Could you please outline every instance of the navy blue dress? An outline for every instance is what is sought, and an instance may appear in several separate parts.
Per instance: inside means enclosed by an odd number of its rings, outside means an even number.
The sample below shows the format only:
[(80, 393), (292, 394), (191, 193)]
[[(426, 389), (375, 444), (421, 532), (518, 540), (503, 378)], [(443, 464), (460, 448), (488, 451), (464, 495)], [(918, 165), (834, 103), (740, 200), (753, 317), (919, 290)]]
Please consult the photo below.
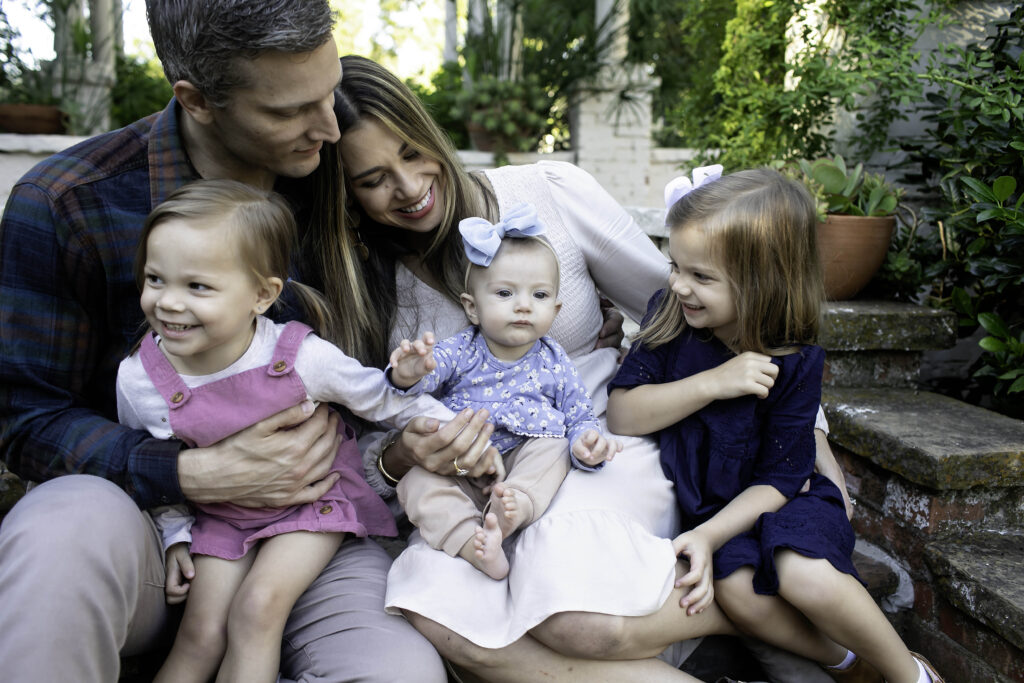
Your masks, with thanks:
[[(761, 514), (752, 529), (726, 542), (713, 556), (714, 578), (724, 578), (743, 566), (754, 567), (754, 592), (773, 596), (779, 589), (774, 557), (777, 548), (789, 548), (807, 557), (827, 559), (836, 569), (859, 579), (851, 560), (855, 540), (840, 491), (828, 478), (813, 472), (815, 458), (814, 423), (820, 400), (824, 350), (807, 344), (794, 353), (771, 359), (780, 370), (768, 397), (762, 400), (752, 395), (715, 401), (696, 413), (659, 432), (662, 468), (674, 485), (685, 528), (692, 528), (711, 518), (746, 488), (760, 484), (773, 486), (790, 500), (777, 512)], [(686, 329), (672, 341), (653, 350), (640, 343), (634, 344), (608, 390), (673, 381), (719, 366), (736, 355), (707, 331)], [(647, 308), (649, 317), (665, 290), (657, 292)], [(808, 478), (811, 482), (810, 491), (799, 493)]]

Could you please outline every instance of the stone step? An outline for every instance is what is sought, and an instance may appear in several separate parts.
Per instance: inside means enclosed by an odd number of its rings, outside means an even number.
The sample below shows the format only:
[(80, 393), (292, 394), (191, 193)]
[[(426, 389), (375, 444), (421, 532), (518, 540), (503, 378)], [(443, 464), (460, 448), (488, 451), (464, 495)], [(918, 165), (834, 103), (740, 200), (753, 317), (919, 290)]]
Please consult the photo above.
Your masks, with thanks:
[(935, 309), (912, 304), (884, 301), (853, 300), (827, 302), (823, 308), (823, 319), (818, 342), (827, 351), (917, 351), (941, 349), (950, 347), (956, 342), (956, 316), (952, 311)]
[(1024, 421), (1017, 420), (937, 394), (906, 389), (886, 389), (825, 387), (822, 401), (830, 426), (830, 440), (844, 448), (915, 483), (937, 490), (965, 489), (981, 486), (989, 488), (1024, 486)]
[[(1024, 534), (1002, 534), (980, 533), (968, 535), (956, 535), (935, 540), (925, 547), (926, 560), (935, 578), (935, 589), (957, 609), (985, 625), (1020, 650), (1024, 649)], [(1017, 665), (1024, 674), (1024, 662), (1017, 661)], [(966, 634), (961, 638), (966, 641), (970, 636)]]
[(827, 386), (857, 386), (914, 388), (919, 378), (923, 352), (950, 348), (956, 342), (956, 319), (952, 312), (903, 303), (856, 300), (826, 303), (818, 342), (827, 352), (826, 365), (823, 382)]

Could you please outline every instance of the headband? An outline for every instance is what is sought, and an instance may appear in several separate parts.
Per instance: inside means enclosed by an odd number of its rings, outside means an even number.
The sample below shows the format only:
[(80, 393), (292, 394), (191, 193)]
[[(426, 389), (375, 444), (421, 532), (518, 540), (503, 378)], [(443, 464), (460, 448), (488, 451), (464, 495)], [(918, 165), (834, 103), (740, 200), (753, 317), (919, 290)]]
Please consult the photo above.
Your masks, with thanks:
[(459, 224), (459, 231), (463, 238), (466, 256), (472, 263), (482, 267), (489, 266), (500, 246), (502, 239), (507, 236), (520, 237), (536, 236), (545, 233), (545, 226), (539, 221), (536, 211), (532, 205), (523, 203), (516, 206), (507, 213), (503, 220), (493, 224), (483, 218), (475, 217), (463, 219)]
[(685, 176), (680, 176), (672, 180), (665, 186), (664, 193), (666, 208), (670, 208), (680, 199), (691, 191), (722, 177), (723, 166), (718, 164), (695, 168), (692, 173), (693, 181)]

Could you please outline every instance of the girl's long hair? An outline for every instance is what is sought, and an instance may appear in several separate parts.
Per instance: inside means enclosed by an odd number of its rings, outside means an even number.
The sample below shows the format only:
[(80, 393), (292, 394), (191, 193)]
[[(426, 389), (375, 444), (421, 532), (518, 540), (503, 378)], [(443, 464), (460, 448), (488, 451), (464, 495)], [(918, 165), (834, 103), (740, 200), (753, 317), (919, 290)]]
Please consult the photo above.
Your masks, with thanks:
[(212, 229), (227, 229), (242, 261), (260, 285), (265, 285), (270, 277), (278, 277), (284, 282), (286, 291), (296, 297), (310, 325), (321, 337), (328, 338), (337, 335), (337, 319), (324, 297), (314, 288), (289, 279), (289, 270), (297, 239), (296, 221), (286, 201), (277, 193), (258, 189), (235, 180), (219, 179), (197, 181), (179, 187), (151, 212), (144, 223), (134, 264), (134, 277), (141, 292), (145, 282), (145, 267), (148, 251), (148, 236), (157, 226), (174, 219), (208, 225)]
[[(737, 352), (752, 351), (773, 355), (791, 353), (796, 345), (814, 343), (817, 336), (824, 293), (821, 267), (816, 244), (816, 218), (814, 202), (804, 186), (770, 169), (764, 168), (730, 174), (691, 191), (669, 209), (666, 222), (672, 233), (684, 229), (700, 229), (707, 235), (708, 257), (728, 278), (737, 311), (737, 333), (728, 345)], [(636, 338), (652, 348), (674, 339), (684, 330), (685, 324), (681, 302), (667, 289), (659, 306)]]
[[(390, 332), (396, 320), (397, 299), (394, 262), (407, 250), (403, 246), (407, 239), (407, 231), (373, 222), (351, 196), (339, 152), (339, 145), (325, 145), (319, 167), (314, 176), (314, 212), (302, 246), (306, 280), (319, 286), (340, 318), (339, 333), (332, 341), (365, 364), (383, 367), (387, 361)], [(342, 136), (363, 120), (374, 119), (411, 147), (440, 164), (443, 189), (444, 215), (422, 260), (424, 267), (436, 276), (444, 295), (457, 304), (462, 288), (466, 262), (457, 224), (461, 219), (472, 216), (496, 217), (496, 201), (481, 180), (466, 173), (448, 136), (436, 124), (414, 93), (387, 69), (366, 58), (350, 55), (342, 58), (342, 79), (335, 93), (335, 111)]]

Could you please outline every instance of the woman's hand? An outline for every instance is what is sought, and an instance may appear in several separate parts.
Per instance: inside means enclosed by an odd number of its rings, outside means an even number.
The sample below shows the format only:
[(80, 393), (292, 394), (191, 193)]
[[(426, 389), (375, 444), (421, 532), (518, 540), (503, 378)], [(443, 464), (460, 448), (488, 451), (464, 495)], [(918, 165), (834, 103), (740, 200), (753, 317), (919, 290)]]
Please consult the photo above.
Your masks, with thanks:
[(179, 604), (186, 599), (190, 586), (190, 582), (195, 576), (194, 566), (190, 552), (188, 543), (175, 543), (168, 548), (165, 555), (165, 592), (167, 604), (172, 605)]
[(401, 477), (416, 464), (435, 474), (454, 476), (458, 474), (457, 467), (464, 472), (461, 476), (477, 477), (488, 475), (503, 477), (504, 473), (500, 456), (489, 440), (494, 428), (488, 421), (489, 413), (485, 410), (474, 411), (468, 408), (461, 412), (450, 422), (443, 425), (434, 418), (417, 417), (408, 423), (396, 442), (383, 453), (383, 463), (387, 471)]
[(763, 398), (767, 397), (777, 377), (779, 368), (771, 362), (771, 356), (753, 352), (743, 352), (715, 368), (705, 371), (710, 382), (717, 399), (728, 399), (750, 394)]
[(601, 309), (603, 320), (602, 326), (598, 334), (598, 338), (594, 348), (620, 348), (625, 337), (623, 329), (624, 317), (611, 301), (602, 296), (601, 301)]
[(681, 599), (680, 604), (689, 616), (702, 612), (713, 602), (714, 594), (712, 579), (712, 553), (710, 541), (696, 529), (680, 535), (673, 540), (673, 547), (677, 556), (685, 555), (689, 562), (689, 568), (686, 574), (676, 579), (675, 588), (692, 587)]
[(179, 483), (185, 498), (196, 503), (230, 502), (247, 507), (279, 507), (314, 502), (323, 496), (341, 475), (329, 472), (339, 447), (338, 414), (328, 411), (326, 404), (315, 406), (307, 400), (300, 404), (275, 414), (207, 448), (181, 449), (178, 460)]

